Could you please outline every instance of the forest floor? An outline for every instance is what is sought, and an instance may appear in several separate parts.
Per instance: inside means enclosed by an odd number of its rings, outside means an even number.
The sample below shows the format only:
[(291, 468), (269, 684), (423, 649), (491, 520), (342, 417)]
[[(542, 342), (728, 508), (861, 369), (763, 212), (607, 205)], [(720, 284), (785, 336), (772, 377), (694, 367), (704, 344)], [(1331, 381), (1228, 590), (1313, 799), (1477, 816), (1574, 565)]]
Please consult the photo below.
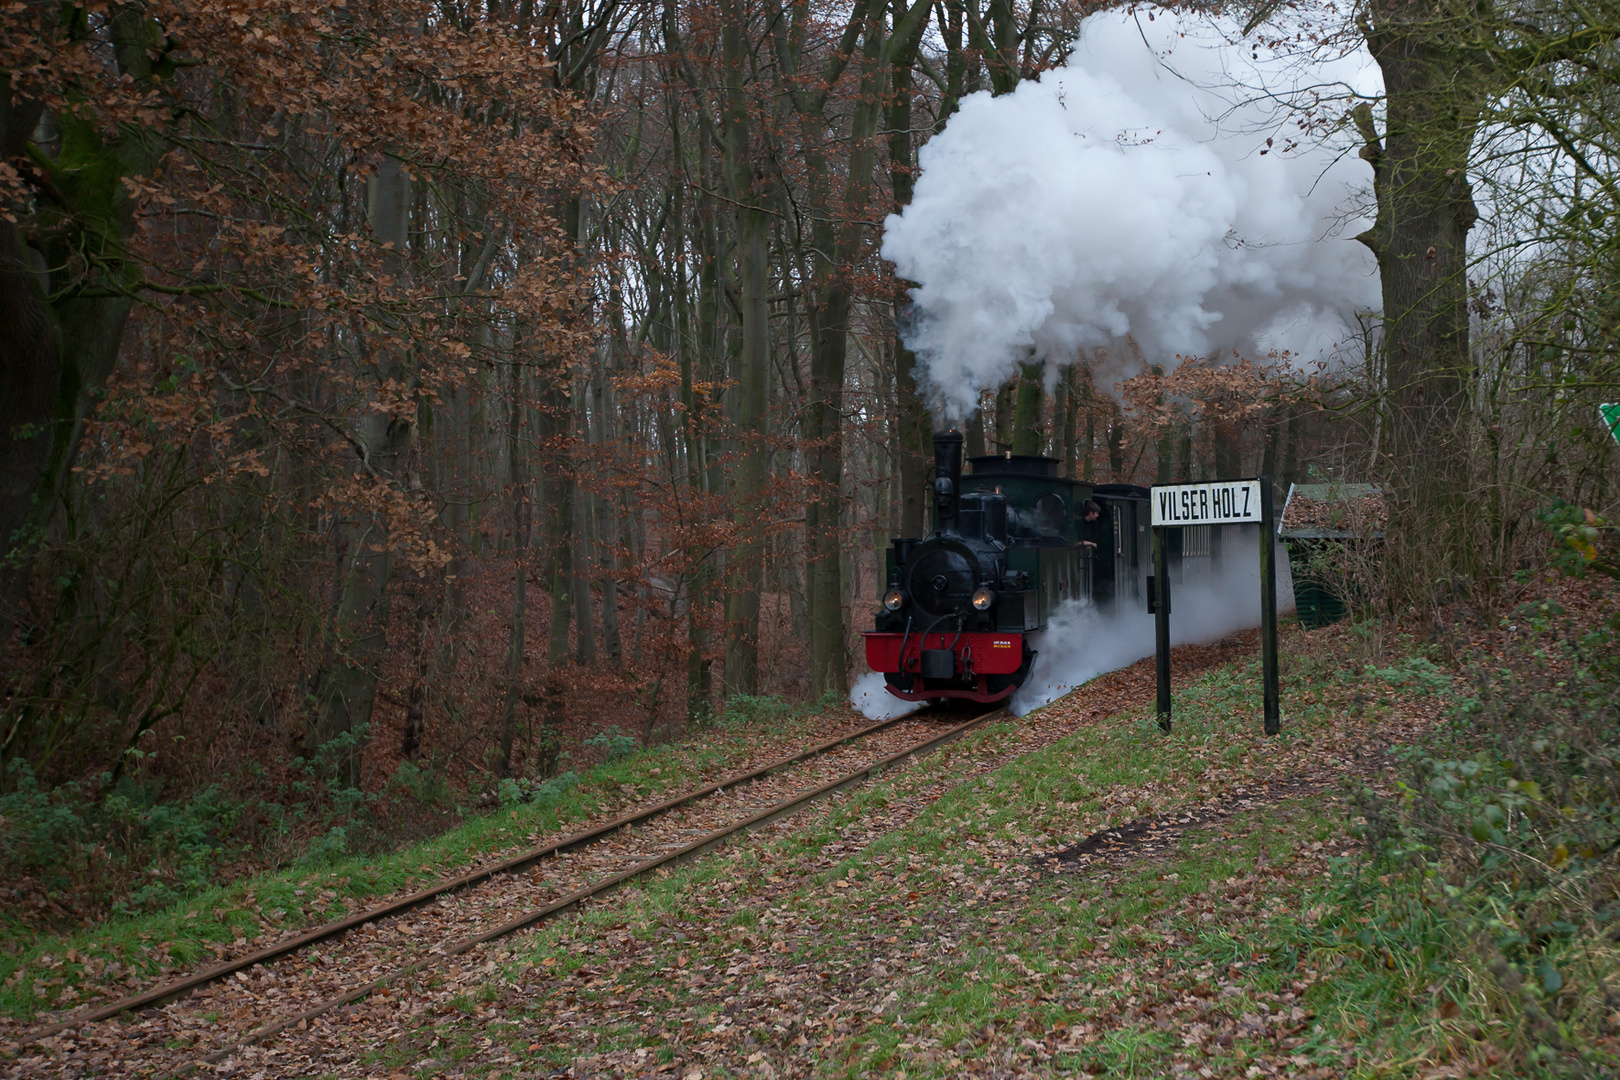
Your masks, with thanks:
[(478, 988), (444, 999), (438, 1014), (392, 1030), (386, 1047), (365, 1046), (374, 1030), (340, 1036), (324, 1066), (337, 1075), (704, 1076), (1336, 1076), (1373, 1070), (1384, 1049), (1362, 1038), (1380, 1019), (1359, 988), (1369, 976), (1344, 956), (1284, 956), (1292, 924), (1310, 924), (1321, 913), (1312, 900), (1357, 853), (1345, 782), (1383, 782), (1383, 747), (1410, 739), (1440, 714), (1435, 701), (1366, 682), (1331, 682), (1332, 649), (1294, 661), (1283, 734), (1269, 740), (1260, 732), (1258, 662), (1231, 660), (1178, 694), (1174, 731), (1165, 737), (1154, 722), (1149, 666), (1132, 681), (1138, 699), (1121, 709), (1094, 709), (1097, 693), (1073, 695), (1042, 710), (1042, 719), (1069, 718), (1075, 730), (1040, 751), (1005, 761), (1014, 725), (1002, 725), (948, 751), (949, 759), (869, 787), (813, 824), (771, 844), (724, 854), (570, 923), (540, 931)]
[[(1451, 676), (1420, 653), (1436, 651), (1392, 632), (1369, 665), (1367, 637), (1343, 626), (1311, 634), (1285, 630), (1282, 734), (1262, 735), (1256, 634), (1238, 635), (1208, 649), (1177, 689), (1174, 730), (1165, 736), (1154, 721), (1151, 659), (1099, 679), (1021, 720), (995, 723), (911, 766), (720, 852), (342, 1011), (262, 1049), (252, 1047), (208, 1070), (235, 1076), (721, 1077), (728, 1076), (1407, 1076), (1522, 1075), (1512, 1036), (1426, 985), (1415, 995), (1407, 959), (1366, 947), (1342, 903), (1367, 865), (1356, 817), (1357, 793), (1395, 787), (1393, 748), (1423, 739), (1442, 717)], [(614, 784), (634, 794), (680, 785), (773, 748), (737, 739), (729, 751), (688, 749), (619, 763)], [(116, 1063), (116, 1035), (75, 1047), (71, 1034), (39, 1047), (0, 1046), (0, 1075), (25, 1075), (76, 1051)], [(799, 740), (851, 722), (843, 711), (794, 721)], [(489, 839), (534, 826), (497, 814)]]

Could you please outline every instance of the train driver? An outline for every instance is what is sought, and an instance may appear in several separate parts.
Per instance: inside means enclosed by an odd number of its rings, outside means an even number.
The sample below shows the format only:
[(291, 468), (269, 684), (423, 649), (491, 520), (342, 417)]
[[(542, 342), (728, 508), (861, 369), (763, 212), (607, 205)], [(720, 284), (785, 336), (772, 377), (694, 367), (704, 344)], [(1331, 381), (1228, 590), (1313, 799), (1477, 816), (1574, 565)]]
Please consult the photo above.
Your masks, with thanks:
[(1097, 501), (1088, 499), (1081, 505), (1082, 520), (1079, 532), (1083, 555), (1092, 559), (1091, 572), (1092, 598), (1094, 602), (1103, 603), (1113, 599), (1113, 546), (1108, 512)]

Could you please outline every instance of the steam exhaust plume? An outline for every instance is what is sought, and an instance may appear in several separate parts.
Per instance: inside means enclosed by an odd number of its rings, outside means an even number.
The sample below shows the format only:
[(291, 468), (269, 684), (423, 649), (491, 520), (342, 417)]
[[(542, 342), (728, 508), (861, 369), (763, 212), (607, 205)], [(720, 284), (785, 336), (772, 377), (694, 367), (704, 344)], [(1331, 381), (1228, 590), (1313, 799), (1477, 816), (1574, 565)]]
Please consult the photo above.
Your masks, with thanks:
[(923, 708), (925, 703), (904, 700), (888, 692), (884, 675), (879, 672), (867, 671), (857, 679), (851, 691), (851, 703), (856, 710), (874, 722), (905, 715)]
[[(1010, 708), (1020, 717), (1096, 677), (1155, 654), (1154, 617), (1145, 611), (1146, 604), (1122, 605), (1105, 613), (1089, 602), (1069, 602), (1059, 607), (1045, 630), (1031, 639), (1039, 654), (1029, 678), (1010, 700)], [(1260, 626), (1260, 577), (1257, 526), (1225, 527), (1223, 559), (1185, 559), (1183, 582), (1171, 585), (1171, 645), (1211, 643), (1237, 631)], [(1293, 609), (1293, 591), (1286, 549), (1278, 543), (1275, 560), (1279, 609)]]
[(1376, 93), (1378, 72), (1364, 52), (1321, 61), (1278, 55), (1244, 40), (1230, 21), (1160, 11), (1155, 19), (1103, 12), (1086, 20), (1071, 62), (1000, 97), (972, 94), (919, 155), (921, 171), (910, 206), (887, 219), (882, 251), (901, 277), (917, 283), (908, 342), (918, 355), (924, 392), (941, 420), (959, 423), (975, 410), (981, 391), (999, 386), (1030, 358), (1045, 362), (1049, 380), (1083, 350), (1132, 342), (1150, 364), (1236, 349), (1250, 356), (1285, 350), (1313, 360), (1350, 336), (1352, 314), (1378, 306), (1378, 283), (1372, 254), (1351, 238), (1367, 224), (1355, 216), (1372, 176), (1345, 136), (1307, 136), (1292, 105), (1322, 99), (1315, 116), (1343, 114), (1345, 93)]
[[(1125, 604), (1105, 613), (1086, 600), (1061, 604), (1044, 631), (1030, 637), (1038, 656), (1027, 682), (1008, 700), (1009, 708), (1020, 717), (1098, 676), (1155, 654), (1154, 617), (1145, 611), (1145, 603)], [(1222, 559), (1185, 559), (1182, 583), (1172, 585), (1171, 644), (1209, 644), (1235, 631), (1257, 627), (1260, 622), (1260, 577), (1257, 526), (1226, 526)], [(875, 722), (917, 711), (923, 703), (904, 701), (887, 692), (882, 673), (868, 672), (858, 679), (850, 696), (854, 708)], [(1286, 549), (1279, 543), (1276, 549), (1277, 593), (1280, 611), (1293, 610), (1292, 583)]]

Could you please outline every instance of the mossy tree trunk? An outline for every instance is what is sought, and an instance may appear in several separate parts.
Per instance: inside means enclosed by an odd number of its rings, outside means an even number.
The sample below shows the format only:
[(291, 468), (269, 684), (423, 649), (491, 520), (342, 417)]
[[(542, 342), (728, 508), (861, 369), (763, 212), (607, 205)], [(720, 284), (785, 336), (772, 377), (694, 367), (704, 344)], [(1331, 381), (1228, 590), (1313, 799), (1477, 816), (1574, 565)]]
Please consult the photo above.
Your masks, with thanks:
[[(892, 313), (895, 329), (898, 459), (900, 499), (899, 537), (920, 537), (925, 527), (927, 472), (931, 459), (931, 420), (916, 383), (916, 357), (902, 340), (911, 309), (907, 282), (898, 282)], [(913, 70), (918, 52), (915, 44), (895, 48), (891, 66), (890, 100), (887, 113), (889, 164), (894, 213), (900, 213), (911, 203), (915, 178), (915, 141), (912, 131)], [(896, 28), (903, 28), (905, 16), (904, 0), (891, 0), (891, 36)]]
[[(18, 95), (7, 78), (0, 81), (0, 162), (28, 162), (21, 172), (39, 202), (29, 237), (19, 222), (0, 217), (0, 641), (8, 638), (32, 562), (32, 549), (55, 508), (97, 394), (112, 372), (142, 272), (125, 260), (126, 242), (135, 227), (131, 189), (123, 181), (150, 173), (162, 155), (162, 132), (128, 123), (107, 139), (88, 121), (53, 117), (61, 141), (52, 152), (31, 153), (30, 140), (46, 114), (46, 103)], [(136, 87), (156, 91), (163, 78), (157, 63), (167, 39), (138, 3), (115, 8), (106, 27), (118, 72)], [(92, 37), (88, 8), (61, 6), (57, 31), (74, 41)]]

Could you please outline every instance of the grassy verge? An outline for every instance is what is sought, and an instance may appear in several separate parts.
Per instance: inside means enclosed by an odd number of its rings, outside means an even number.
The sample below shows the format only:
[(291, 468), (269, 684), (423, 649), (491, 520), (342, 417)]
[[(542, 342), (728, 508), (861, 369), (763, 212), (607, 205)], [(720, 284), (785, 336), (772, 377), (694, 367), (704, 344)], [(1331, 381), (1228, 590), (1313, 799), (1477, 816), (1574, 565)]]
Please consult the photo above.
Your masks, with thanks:
[(296, 866), (200, 892), (160, 912), (112, 921), (74, 934), (40, 936), (17, 926), (0, 935), (0, 1014), (27, 1021), (43, 1011), (68, 1008), (91, 994), (132, 993), (171, 971), (191, 968), (248, 943), (273, 940), (285, 932), (343, 917), (377, 897), (427, 885), (499, 852), (519, 849), (538, 839), (629, 803), (690, 788), (703, 776), (727, 769), (757, 753), (762, 735), (791, 739), (815, 719), (802, 712), (776, 715), (768, 730), (728, 722), (694, 742), (656, 747), (597, 766), (569, 780), (532, 789), (508, 784), (505, 804), (498, 811), (469, 818), (464, 824), (435, 838), (386, 855), (329, 855), (316, 851)]
[[(802, 831), (683, 869), (615, 903), (536, 933), (508, 965), (506, 979), (442, 1001), (440, 1016), (371, 1056), (373, 1065), (428, 1074), (449, 1066), (491, 1076), (577, 1064), (582, 1074), (712, 1076), (1208, 1075), (1333, 1075), (1384, 1068), (1357, 1048), (1383, 1017), (1380, 994), (1410, 990), (1355, 941), (1324, 925), (1359, 866), (1342, 777), (1368, 768), (1384, 745), (1417, 731), (1399, 684), (1441, 679), (1423, 660), (1409, 660), (1368, 677), (1346, 679), (1330, 655), (1295, 666), (1284, 736), (1268, 741), (1260, 735), (1255, 667), (1235, 664), (1179, 695), (1176, 731), (1163, 737), (1145, 709), (1079, 731), (1042, 751), (988, 772), (979, 767), (1015, 741), (1012, 724), (989, 729), (948, 749), (926, 767), (868, 787)], [(1157, 814), (1163, 841), (1053, 873), (1042, 858), (1097, 830)], [(888, 832), (883, 819), (910, 818)]]
[(1340, 1008), (1365, 1041), (1365, 1058), (1382, 1074), (1559, 1076), (1620, 1076), (1620, 801), (1620, 617), (1571, 619), (1555, 600), (1543, 597), (1503, 617), (1504, 645), (1476, 653), (1444, 719), (1415, 744), (1394, 749), (1395, 776), (1388, 794), (1358, 793), (1368, 857), (1324, 896), (1326, 915), (1316, 926), (1295, 928), (1293, 940), (1304, 954), (1332, 961), (1342, 968)]

